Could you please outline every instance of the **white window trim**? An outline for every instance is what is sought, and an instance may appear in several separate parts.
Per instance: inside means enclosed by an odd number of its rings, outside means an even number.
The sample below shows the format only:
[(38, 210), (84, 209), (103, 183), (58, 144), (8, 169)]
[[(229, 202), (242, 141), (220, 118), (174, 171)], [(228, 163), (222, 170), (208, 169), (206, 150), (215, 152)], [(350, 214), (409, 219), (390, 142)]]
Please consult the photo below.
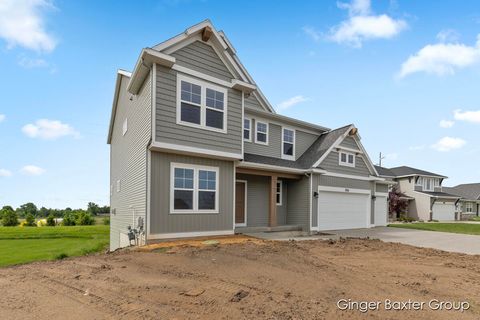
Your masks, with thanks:
[[(255, 143), (263, 145), (268, 145), (269, 141), (269, 123), (266, 121), (259, 120), (255, 120)], [(257, 136), (257, 132), (258, 126), (257, 128), (258, 123), (261, 123), (266, 125), (266, 133), (265, 131), (266, 137), (266, 142), (258, 141)], [(262, 131), (261, 133), (263, 133)]]
[(128, 130), (128, 118), (125, 118), (122, 126), (122, 135), (125, 136)]
[[(356, 157), (355, 153), (350, 152), (340, 151), (339, 153), (338, 151), (339, 160), (339, 164), (340, 166), (355, 167), (356, 163)], [(349, 163), (348, 160), (348, 156), (351, 155), (353, 156), (353, 163)], [(346, 156), (346, 162), (344, 162), (341, 160), (342, 154), (345, 154)]]
[(277, 184), (276, 189), (277, 190), (278, 184), (280, 185), (280, 191), (277, 191), (276, 190), (276, 197), (279, 193), (280, 197), (279, 197), (280, 202), (276, 202), (277, 207), (278, 206), (282, 206), (283, 200), (283, 184), (282, 180), (277, 180)]
[[(176, 163), (171, 163), (170, 168), (170, 214), (218, 214), (219, 212), (219, 167), (215, 167), (195, 165), (190, 164)], [(194, 170), (193, 180), (193, 209), (182, 209), (178, 210), (174, 209), (174, 174), (175, 168), (188, 169)], [(216, 172), (215, 209), (211, 210), (202, 209), (198, 209), (198, 200), (199, 186), (198, 179), (200, 170), (212, 171)]]
[[(282, 127), (282, 132), (281, 153), (281, 157), (282, 159), (291, 160), (295, 160), (296, 144), (296, 130), (292, 128), (288, 127)], [(293, 132), (293, 153), (291, 156), (289, 155), (284, 154), (284, 142), (285, 144), (284, 137), (284, 132), (285, 130), (289, 130)]]
[[(244, 117), (244, 121), (248, 121), (250, 125), (250, 128), (248, 129), (249, 133), (249, 139), (247, 139), (243, 138), (244, 141), (248, 142), (252, 142), (252, 134), (253, 130), (252, 125), (252, 119), (250, 118)], [(246, 130), (244, 125), (243, 123), (243, 127), (242, 136), (243, 136), (245, 130)]]
[(466, 202), (465, 205), (465, 213), (473, 213), (473, 203), (471, 202)]
[[(177, 115), (176, 118), (177, 124), (217, 132), (223, 133), (227, 134), (227, 122), (228, 96), (228, 92), (227, 88), (212, 84), (208, 82), (185, 76), (177, 73), (177, 88), (176, 111)], [(181, 120), (181, 81), (185, 81), (199, 86), (201, 87), (201, 101), (200, 105), (189, 102), (185, 102), (193, 105), (200, 106), (200, 124), (198, 124), (187, 122)], [(206, 106), (206, 88), (221, 92), (224, 94), (223, 124), (223, 129), (214, 128), (212, 127), (206, 126), (206, 110), (209, 109), (221, 112), (220, 110), (209, 107)]]

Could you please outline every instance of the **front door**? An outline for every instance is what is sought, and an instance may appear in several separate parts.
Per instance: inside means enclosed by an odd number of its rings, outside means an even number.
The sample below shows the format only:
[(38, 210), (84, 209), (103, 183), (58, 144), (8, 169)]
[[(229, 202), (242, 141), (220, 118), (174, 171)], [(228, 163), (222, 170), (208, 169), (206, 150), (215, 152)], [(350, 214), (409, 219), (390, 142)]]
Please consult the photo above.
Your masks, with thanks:
[(235, 196), (235, 225), (238, 226), (246, 226), (246, 182), (244, 181), (236, 181)]

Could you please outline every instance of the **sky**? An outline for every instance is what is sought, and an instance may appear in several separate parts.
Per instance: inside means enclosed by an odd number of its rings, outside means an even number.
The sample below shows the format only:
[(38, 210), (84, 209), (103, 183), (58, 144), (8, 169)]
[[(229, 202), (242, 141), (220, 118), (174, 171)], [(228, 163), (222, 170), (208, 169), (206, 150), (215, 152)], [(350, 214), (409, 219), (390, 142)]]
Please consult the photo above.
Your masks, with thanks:
[(132, 70), (142, 48), (153, 46), (208, 18), (229, 37), (241, 60), (278, 113), (333, 128), (352, 123), (357, 126), (364, 145), (374, 163), (378, 163), (379, 153), (384, 153), (383, 165), (389, 167), (407, 165), (449, 176), (444, 185), (450, 186), (462, 183), (480, 182), (480, 168), (477, 164), (480, 153), (480, 4), (477, 0), (431, 2), (406, 0), (378, 1), (244, 1), (240, 2), (203, 0), (123, 1), (0, 0), (0, 80), (2, 96), (0, 103), (0, 205), (18, 206), (26, 202), (53, 208), (85, 207), (90, 200), (105, 206), (109, 200), (109, 148), (106, 142), (117, 69)]

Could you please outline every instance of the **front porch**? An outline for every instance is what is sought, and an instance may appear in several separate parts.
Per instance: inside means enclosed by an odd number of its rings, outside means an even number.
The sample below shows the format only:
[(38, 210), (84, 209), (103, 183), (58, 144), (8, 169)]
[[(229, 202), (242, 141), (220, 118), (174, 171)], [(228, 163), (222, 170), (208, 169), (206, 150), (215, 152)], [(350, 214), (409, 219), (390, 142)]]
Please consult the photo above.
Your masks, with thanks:
[(309, 225), (309, 178), (301, 174), (288, 173), (237, 167), (236, 172), (235, 205), (235, 233), (242, 233), (285, 231), (308, 231)]

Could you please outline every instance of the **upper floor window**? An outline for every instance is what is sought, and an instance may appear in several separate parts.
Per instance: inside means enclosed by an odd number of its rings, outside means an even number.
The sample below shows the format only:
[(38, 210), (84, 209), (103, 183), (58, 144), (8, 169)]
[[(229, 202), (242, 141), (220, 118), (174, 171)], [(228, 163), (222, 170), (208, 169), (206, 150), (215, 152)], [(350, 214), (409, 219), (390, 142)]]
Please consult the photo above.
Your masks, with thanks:
[(263, 122), (259, 121), (256, 121), (256, 129), (255, 142), (260, 144), (264, 144), (267, 145), (268, 143), (268, 123)]
[(247, 118), (244, 118), (243, 137), (245, 141), (251, 141), (251, 119)]
[(440, 186), (440, 181), (438, 178), (422, 177), (418, 177), (416, 184), (417, 186), (421, 186), (422, 187), (424, 191), (434, 191), (434, 188)]
[(339, 152), (339, 165), (347, 166), (351, 167), (355, 167), (355, 154), (347, 152)]
[(227, 90), (223, 88), (198, 80), (178, 75), (177, 86), (177, 123), (192, 126), (199, 127), (210, 130), (226, 133), (226, 110)]
[(171, 213), (218, 213), (218, 168), (214, 167), (206, 167), (183, 164), (172, 164), (171, 187)]
[(295, 158), (295, 131), (291, 129), (285, 128), (283, 128), (282, 139), (282, 157), (283, 159), (287, 159), (294, 160)]

